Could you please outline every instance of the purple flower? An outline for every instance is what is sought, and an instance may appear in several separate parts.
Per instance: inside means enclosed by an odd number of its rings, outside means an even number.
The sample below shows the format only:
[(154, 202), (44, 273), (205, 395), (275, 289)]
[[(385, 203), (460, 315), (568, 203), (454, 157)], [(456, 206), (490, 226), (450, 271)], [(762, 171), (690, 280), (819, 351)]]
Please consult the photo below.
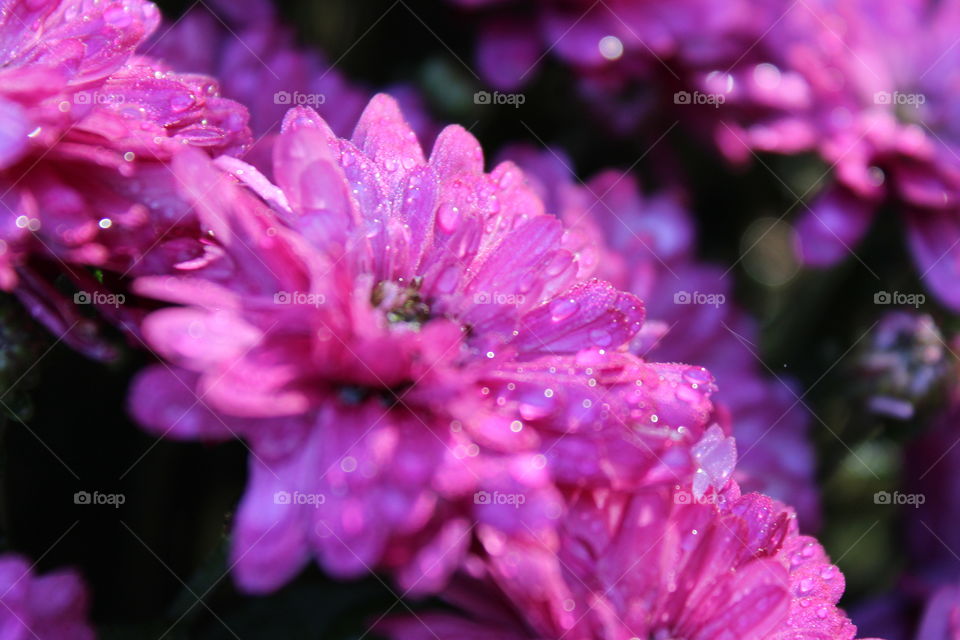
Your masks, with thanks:
[(692, 640), (794, 638), (841, 640), (854, 638), (856, 629), (836, 605), (844, 589), (844, 577), (813, 538), (799, 535), (792, 510), (759, 494), (742, 495), (734, 482), (724, 492), (708, 494), (701, 500), (679, 487), (649, 487), (630, 494), (584, 491), (570, 498), (568, 513), (559, 525), (558, 546), (525, 547), (501, 536), (481, 534), (483, 553), (467, 564), (470, 576), (450, 590), (450, 599), (463, 613), (428, 614), (412, 619), (390, 619), (380, 626), (392, 637), (413, 640), (432, 638), (510, 639), (627, 640), (633, 638), (683, 638)]
[(646, 303), (648, 320), (630, 347), (638, 356), (666, 361), (702, 363), (715, 377), (720, 391), (713, 398), (721, 421), (730, 423), (741, 454), (737, 469), (739, 482), (750, 490), (761, 491), (794, 506), (805, 529), (815, 529), (819, 522), (818, 494), (815, 486), (813, 453), (807, 437), (808, 417), (791, 380), (770, 374), (759, 360), (756, 322), (734, 304), (730, 280), (718, 268), (699, 262), (694, 254), (695, 230), (681, 199), (673, 192), (645, 196), (632, 176), (615, 171), (604, 171), (584, 185), (576, 184), (565, 159), (551, 151), (537, 152), (525, 147), (508, 148), (502, 156), (514, 160), (533, 177), (533, 185), (548, 206), (569, 225), (568, 242), (576, 244), (582, 258), (580, 262), (583, 277), (597, 275), (639, 296)]
[(858, 359), (858, 382), (869, 395), (868, 406), (874, 413), (901, 420), (910, 420), (915, 416), (917, 407), (934, 399), (939, 395), (953, 370), (949, 359), (950, 349), (931, 316), (901, 311), (886, 313), (872, 332)]
[[(280, 22), (272, 5), (268, 0), (245, 1), (243, 11), (238, 11), (235, 4), (221, 0), (196, 5), (175, 22), (157, 32), (156, 36), (145, 48), (150, 54), (161, 58), (178, 71), (207, 74), (220, 80), (223, 95), (245, 105), (250, 111), (251, 127), (256, 138), (254, 146), (245, 156), (245, 160), (270, 176), (272, 146), (287, 111), (294, 106), (308, 106), (317, 111), (337, 135), (348, 136), (374, 91), (347, 78), (329, 63), (319, 51), (297, 46), (295, 32)], [(402, 106), (409, 121), (422, 140), (434, 138), (438, 130), (427, 113), (425, 104), (417, 91), (408, 85), (398, 85), (388, 89)]]
[(638, 298), (581, 274), (581, 255), (565, 244), (568, 235), (559, 219), (548, 215), (516, 166), (505, 162), (486, 174), (480, 144), (459, 126), (445, 128), (427, 158), (391, 98), (381, 95), (370, 101), (351, 140), (338, 139), (312, 109), (292, 109), (274, 146), (275, 186), (239, 160), (218, 160), (222, 173), (202, 154), (184, 152), (173, 164), (221, 258), (173, 276), (140, 278), (134, 287), (141, 293), (185, 305), (153, 313), (144, 323), (145, 338), (170, 364), (152, 368), (135, 383), (131, 402), (134, 415), (154, 432), (180, 438), (246, 438), (252, 451), (249, 485), (237, 515), (233, 552), (238, 582), (249, 591), (266, 591), (281, 585), (313, 555), (334, 575), (353, 576), (376, 566), (396, 571), (402, 583), (423, 592), (439, 588), (463, 555), (477, 521), (516, 539), (548, 537), (561, 508), (555, 484), (632, 487), (653, 480), (672, 481), (702, 468), (707, 484), (724, 482), (733, 466), (720, 426), (694, 456), (692, 450), (710, 424), (712, 379), (702, 367), (646, 362), (622, 349), (640, 330), (644, 309)]
[(920, 640), (954, 640), (960, 636), (960, 591), (956, 585), (951, 585), (943, 587), (934, 594), (928, 602), (915, 639)]
[(5, 554), (0, 559), (0, 624), (0, 640), (93, 640), (95, 634), (87, 621), (88, 600), (85, 586), (79, 576), (71, 571), (61, 570), (41, 576), (34, 575), (31, 567), (27, 560), (15, 554)]
[(244, 104), (250, 111), (252, 129), (257, 137), (279, 131), (286, 111), (300, 103), (314, 107), (338, 134), (346, 135), (357, 120), (369, 97), (366, 91), (352, 85), (317, 53), (294, 46), (296, 38), (292, 31), (279, 23), (271, 3), (265, 0), (244, 2), (244, 11), (237, 11), (235, 5), (223, 1), (194, 6), (184, 16), (160, 31), (146, 49), (151, 55), (161, 58), (179, 71), (207, 74), (220, 79), (223, 95)]
[(604, 2), (550, 0), (538, 3), (504, 2), (498, 0), (450, 0), (466, 8), (490, 8), (482, 15), (483, 25), (477, 45), (476, 60), (482, 75), (497, 88), (510, 89), (518, 87), (532, 79), (536, 66), (549, 53), (585, 73), (608, 73), (625, 78), (645, 77), (668, 68), (670, 73), (687, 65), (698, 67), (732, 61), (761, 34), (770, 9), (737, 0), (720, 4), (706, 0), (681, 0), (667, 4), (632, 0), (612, 0)]
[[(188, 205), (175, 196), (174, 178), (164, 163), (185, 146), (199, 147), (213, 154), (241, 151), (249, 141), (246, 110), (238, 104), (219, 97), (216, 83), (206, 76), (175, 74), (158, 62), (133, 53), (160, 21), (155, 5), (137, 0), (50, 1), (5, 3), (0, 21), (0, 47), (5, 57), (0, 72), (0, 187), (5, 214), (0, 232), (0, 288), (16, 290), (35, 314), (61, 336), (77, 319), (30, 263), (33, 259), (53, 261), (88, 292), (92, 279), (69, 265), (90, 265), (127, 273), (161, 273), (171, 265), (204, 255)], [(95, 354), (99, 348), (76, 330), (65, 337), (73, 345)]]
[(906, 520), (911, 560), (911, 573), (922, 576), (930, 584), (954, 583), (960, 574), (960, 564), (953, 550), (960, 549), (960, 535), (956, 530), (954, 516), (960, 506), (958, 499), (959, 483), (955, 469), (960, 462), (960, 448), (957, 444), (960, 437), (956, 428), (960, 413), (960, 406), (954, 389), (954, 397), (944, 411), (937, 417), (931, 430), (909, 446), (905, 452), (905, 487), (903, 492), (909, 496), (922, 496), (922, 500), (915, 499), (916, 506), (907, 507), (911, 512)]
[(960, 161), (957, 156), (958, 130), (952, 99), (958, 53), (954, 46), (960, 3), (918, 0), (906, 2), (849, 0), (838, 2), (821, 1), (792, 5), (757, 46), (746, 52), (734, 68), (707, 70), (700, 77), (700, 88), (725, 94), (724, 114), (714, 128), (721, 149), (732, 159), (747, 159), (751, 150), (781, 153), (817, 152), (828, 165), (829, 184), (810, 198), (810, 207), (803, 209), (797, 226), (799, 252), (809, 264), (823, 266), (834, 264), (856, 249), (881, 205), (892, 205), (903, 215), (909, 245), (918, 270), (928, 287), (948, 306), (960, 309), (960, 297), (954, 284), (960, 271), (960, 225), (954, 212), (960, 191)]

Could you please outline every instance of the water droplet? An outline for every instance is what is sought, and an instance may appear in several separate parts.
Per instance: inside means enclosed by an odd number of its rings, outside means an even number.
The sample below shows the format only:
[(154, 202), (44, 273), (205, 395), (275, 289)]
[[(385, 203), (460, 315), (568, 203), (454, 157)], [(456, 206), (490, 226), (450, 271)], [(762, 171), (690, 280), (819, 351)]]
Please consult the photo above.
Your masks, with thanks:
[(458, 226), (461, 217), (459, 208), (449, 203), (445, 203), (438, 208), (437, 215), (437, 223), (440, 229), (447, 233), (452, 233)]
[(602, 347), (609, 346), (612, 342), (612, 337), (608, 331), (604, 329), (594, 329), (590, 331), (589, 336), (592, 342), (598, 346)]
[(560, 322), (572, 316), (579, 308), (579, 304), (573, 299), (559, 299), (550, 304), (551, 318), (553, 322)]
[(182, 112), (188, 109), (195, 104), (195, 97), (192, 95), (179, 94), (170, 99), (170, 107), (176, 112)]
[(611, 35), (607, 35), (599, 40), (598, 47), (600, 53), (605, 59), (613, 61), (622, 57), (624, 50), (623, 42), (618, 37)]

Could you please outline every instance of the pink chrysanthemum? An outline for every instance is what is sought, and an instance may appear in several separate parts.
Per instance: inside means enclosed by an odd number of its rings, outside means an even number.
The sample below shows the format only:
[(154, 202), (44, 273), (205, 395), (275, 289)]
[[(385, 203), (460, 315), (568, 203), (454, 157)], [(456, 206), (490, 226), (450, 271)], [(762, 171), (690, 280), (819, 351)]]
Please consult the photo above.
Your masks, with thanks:
[[(190, 209), (175, 194), (173, 177), (164, 163), (184, 146), (200, 147), (214, 154), (240, 151), (249, 141), (246, 110), (237, 103), (219, 98), (216, 84), (209, 77), (173, 73), (157, 61), (133, 55), (135, 50), (157, 25), (160, 15), (153, 4), (139, 0), (84, 1), (48, 0), (39, 2), (4, 1), (0, 15), (0, 188), (4, 222), (0, 229), (0, 287), (8, 290), (19, 284), (18, 292), (34, 313), (61, 336), (71, 324), (69, 308), (39, 276), (21, 271), (32, 256), (57, 261), (73, 280), (90, 290), (88, 277), (69, 265), (90, 265), (125, 272), (156, 273), (169, 265), (202, 255)], [(75, 331), (66, 340), (81, 348), (96, 349)]]
[(391, 98), (378, 95), (367, 107), (351, 140), (338, 139), (312, 110), (292, 109), (274, 149), (275, 187), (247, 165), (230, 159), (218, 161), (233, 177), (220, 172), (200, 153), (182, 153), (173, 163), (221, 257), (177, 276), (141, 278), (135, 287), (140, 293), (187, 305), (154, 313), (143, 325), (146, 338), (173, 367), (155, 366), (134, 384), (132, 412), (153, 431), (181, 438), (246, 438), (252, 450), (250, 483), (237, 515), (233, 552), (238, 580), (246, 589), (264, 591), (283, 583), (313, 555), (336, 575), (355, 575), (375, 566), (397, 570), (403, 582), (422, 591), (438, 587), (462, 555), (478, 520), (516, 538), (547, 537), (561, 509), (553, 483), (625, 487), (700, 471), (699, 491), (724, 483), (736, 456), (720, 426), (710, 430), (712, 378), (699, 366), (648, 363), (622, 349), (641, 328), (642, 302), (605, 282), (580, 276), (580, 255), (567, 247), (568, 236), (558, 218), (548, 215), (516, 166), (505, 162), (486, 174), (478, 142), (459, 126), (442, 131), (428, 159)]
[(720, 390), (713, 398), (721, 420), (730, 422), (739, 447), (738, 480), (747, 490), (760, 491), (793, 506), (806, 530), (816, 528), (819, 518), (812, 449), (806, 437), (808, 418), (790, 380), (771, 378), (760, 362), (756, 323), (734, 303), (730, 280), (719, 269), (696, 260), (694, 225), (679, 197), (671, 193), (643, 196), (634, 177), (609, 169), (584, 184), (576, 184), (566, 159), (552, 151), (539, 152), (523, 146), (506, 149), (501, 157), (515, 160), (528, 174), (550, 211), (561, 217), (581, 244), (580, 253), (591, 257), (580, 261), (583, 276), (596, 275), (638, 295), (646, 304), (648, 319), (642, 332), (632, 341), (631, 350), (641, 357), (674, 362), (696, 362), (710, 369)]
[(59, 571), (40, 576), (34, 575), (28, 562), (23, 557), (5, 553), (0, 560), (0, 640), (93, 640), (95, 634), (87, 621), (87, 593), (81, 578), (72, 571)]
[(844, 589), (844, 576), (829, 561), (817, 540), (799, 534), (792, 510), (760, 494), (742, 495), (733, 482), (725, 491), (700, 500), (678, 487), (650, 487), (631, 494), (588, 490), (571, 498), (568, 513), (560, 525), (558, 550), (524, 547), (496, 535), (482, 535), (484, 554), (467, 563), (470, 575), (460, 586), (470, 585), (474, 579), (501, 592), (502, 598), (489, 597), (476, 587), (450, 591), (462, 614), (430, 614), (386, 622), (383, 628), (395, 638), (417, 640), (421, 638), (619, 640), (642, 638), (683, 638), (687, 640), (851, 640), (857, 631), (836, 604)]

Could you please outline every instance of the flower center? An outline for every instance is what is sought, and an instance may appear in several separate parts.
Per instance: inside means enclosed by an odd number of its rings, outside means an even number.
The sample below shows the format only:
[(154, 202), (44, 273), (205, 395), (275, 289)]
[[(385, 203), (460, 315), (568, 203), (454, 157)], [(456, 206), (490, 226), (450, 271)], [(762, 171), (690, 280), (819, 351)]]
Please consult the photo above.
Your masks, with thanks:
[(371, 304), (375, 307), (383, 310), (388, 321), (392, 324), (402, 325), (418, 330), (430, 319), (431, 312), (430, 307), (421, 296), (421, 289), (423, 282), (422, 277), (416, 277), (405, 282), (402, 278), (397, 281), (380, 281), (373, 288), (371, 295)]

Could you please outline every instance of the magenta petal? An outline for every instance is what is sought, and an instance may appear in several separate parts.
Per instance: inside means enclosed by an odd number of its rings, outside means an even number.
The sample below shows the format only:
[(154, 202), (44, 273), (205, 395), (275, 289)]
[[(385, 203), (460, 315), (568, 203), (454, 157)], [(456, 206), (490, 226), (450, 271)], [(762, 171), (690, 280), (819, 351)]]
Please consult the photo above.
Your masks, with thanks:
[(907, 220), (908, 242), (922, 279), (944, 304), (955, 310), (960, 310), (960, 289), (957, 285), (960, 280), (960, 223), (954, 210), (916, 210), (910, 212)]
[(186, 370), (156, 365), (145, 370), (136, 377), (131, 387), (129, 403), (131, 415), (145, 428), (159, 437), (168, 437), (176, 439), (227, 440), (237, 435), (225, 424), (223, 419), (211, 411), (196, 395), (197, 375)]
[(431, 166), (435, 168), (439, 178), (445, 178), (452, 177), (458, 174), (469, 174), (476, 175), (482, 172), (484, 167), (484, 158), (482, 149), (475, 137), (458, 125), (452, 125), (443, 129), (438, 136), (430, 155), (429, 161)]
[(701, 439), (692, 447), (691, 452), (697, 465), (693, 483), (693, 492), (698, 498), (703, 496), (708, 487), (712, 486), (718, 491), (722, 489), (733, 472), (737, 458), (737, 452), (735, 438), (726, 436), (720, 426), (715, 424), (709, 428)]
[(190, 369), (201, 370), (208, 366), (219, 364), (240, 356), (259, 340), (262, 335), (260, 331), (232, 314), (211, 312), (195, 309), (165, 309), (150, 315), (143, 324), (143, 331), (147, 340), (171, 360)]
[(6, 167), (14, 162), (23, 152), (27, 148), (29, 139), (26, 135), (31, 131), (32, 127), (23, 109), (15, 103), (0, 98), (0, 168)]
[(867, 230), (873, 218), (876, 205), (838, 187), (821, 194), (802, 215), (796, 225), (796, 239), (798, 252), (806, 263), (817, 266), (828, 266), (837, 262), (851, 253)]
[(336, 139), (328, 128), (316, 128), (312, 127), (291, 127), (277, 138), (274, 148), (274, 170), (281, 188), (298, 218), (294, 223), (316, 247), (321, 247), (339, 238), (355, 225), (357, 216), (353, 207), (345, 176), (339, 165), (339, 149)]
[(296, 480), (298, 460), (272, 461), (268, 463), (253, 455), (249, 464), (249, 475), (246, 491), (237, 511), (230, 556), (234, 580), (242, 591), (255, 594), (271, 592), (288, 581), (304, 567), (309, 559), (306, 524), (309, 510), (315, 508), (313, 504), (298, 503), (294, 492), (303, 491)]
[(465, 519), (452, 519), (447, 522), (431, 541), (427, 543), (415, 557), (399, 574), (397, 578), (404, 591), (413, 597), (434, 593), (440, 590), (447, 582), (450, 576), (461, 564), (471, 539), (471, 527)]
[(525, 354), (548, 353), (571, 353), (583, 349), (586, 345), (602, 348), (615, 348), (628, 341), (640, 330), (644, 317), (643, 303), (633, 295), (619, 291), (608, 283), (598, 280), (593, 280), (577, 285), (550, 302), (544, 304), (524, 315), (521, 319), (520, 334), (510, 343)]
[(381, 173), (381, 178), (392, 190), (410, 169), (425, 163), (424, 155), (415, 133), (405, 121), (398, 105), (394, 99), (384, 94), (378, 94), (370, 102), (364, 111), (351, 139), (353, 143), (374, 161)]

